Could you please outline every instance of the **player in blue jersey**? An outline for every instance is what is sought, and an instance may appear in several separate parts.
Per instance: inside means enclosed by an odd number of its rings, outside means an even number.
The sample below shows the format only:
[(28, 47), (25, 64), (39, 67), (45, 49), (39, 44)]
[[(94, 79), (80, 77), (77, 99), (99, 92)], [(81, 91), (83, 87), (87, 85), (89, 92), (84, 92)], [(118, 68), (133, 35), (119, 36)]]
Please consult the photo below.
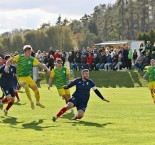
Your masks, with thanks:
[[(21, 86), (19, 85), (16, 73), (16, 71), (13, 77), (13, 85), (15, 96), (17, 99), (16, 103), (17, 102), (19, 102), (20, 101), (18, 93), (18, 90), (20, 90)], [(14, 62), (12, 65), (15, 66), (16, 69), (16, 65)]]
[(80, 119), (82, 118), (85, 112), (90, 95), (90, 89), (92, 88), (99, 98), (101, 98), (103, 101), (110, 102), (106, 99), (105, 99), (96, 87), (93, 81), (89, 79), (89, 70), (87, 69), (83, 69), (85, 70), (82, 70), (81, 78), (78, 78), (73, 81), (69, 84), (65, 86), (64, 85), (64, 89), (68, 89), (72, 87), (72, 86), (76, 86), (76, 90), (73, 94), (71, 99), (69, 100), (68, 104), (59, 111), (57, 115), (52, 118), (52, 119), (54, 122), (63, 114), (68, 110), (74, 107), (78, 108), (77, 109), (77, 114), (72, 118), (73, 120)]
[[(5, 96), (6, 97), (1, 100), (0, 101), (0, 109), (3, 109), (3, 105), (4, 103), (8, 103), (8, 104), (4, 110), (4, 115), (8, 116), (7, 115), (8, 111), (13, 104), (14, 102), (14, 97), (15, 95), (13, 85), (13, 79), (15, 72), (16, 74), (16, 70), (15, 66), (10, 65), (9, 69), (10, 70), (6, 73), (4, 69), (5, 69), (5, 65), (1, 67), (0, 70), (1, 75), (2, 73), (1, 78), (1, 87)], [(5, 58), (6, 62), (10, 57), (9, 55), (6, 55)]]
[[(0, 58), (0, 68), (4, 65), (3, 62), (3, 58), (1, 56)], [(2, 96), (0, 96), (0, 99), (4, 98), (4, 94), (2, 90)], [(1, 85), (1, 75), (0, 77), (0, 87)]]

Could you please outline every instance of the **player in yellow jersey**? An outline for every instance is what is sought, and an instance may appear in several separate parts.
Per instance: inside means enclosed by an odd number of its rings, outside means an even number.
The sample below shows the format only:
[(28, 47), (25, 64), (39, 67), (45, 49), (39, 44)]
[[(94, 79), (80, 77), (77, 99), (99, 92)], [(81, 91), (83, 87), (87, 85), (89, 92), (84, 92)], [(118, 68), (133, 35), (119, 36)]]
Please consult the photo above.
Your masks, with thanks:
[(12, 61), (15, 62), (16, 62), (17, 72), (18, 80), (22, 87), (23, 86), (24, 88), (26, 93), (29, 100), (31, 104), (31, 108), (33, 109), (35, 108), (34, 103), (31, 96), (29, 88), (30, 87), (33, 91), (35, 95), (36, 101), (36, 105), (42, 107), (40, 108), (45, 108), (45, 106), (40, 103), (40, 96), (38, 88), (36, 84), (30, 76), (30, 71), (31, 71), (33, 66), (37, 66), (47, 71), (48, 74), (50, 74), (50, 70), (45, 66), (42, 64), (35, 58), (31, 56), (32, 48), (30, 45), (25, 45), (23, 48), (24, 54), (20, 54), (14, 57), (9, 59), (6, 63), (5, 71), (8, 72), (9, 68), (10, 65)]
[(144, 78), (149, 77), (149, 87), (151, 94), (151, 95), (153, 99), (154, 104), (155, 102), (155, 60), (153, 59), (152, 58), (150, 62), (151, 66), (149, 66), (147, 72), (144, 74), (143, 78), (144, 76)]
[(51, 85), (53, 82), (53, 78), (55, 82), (55, 86), (56, 85), (59, 95), (61, 96), (65, 99), (66, 103), (67, 104), (70, 98), (70, 90), (68, 89), (64, 89), (63, 86), (68, 84), (69, 78), (69, 72), (68, 68), (67, 68), (63, 66), (62, 65), (62, 61), (59, 57), (56, 61), (56, 68), (51, 71), (49, 82), (48, 88), (49, 90)]

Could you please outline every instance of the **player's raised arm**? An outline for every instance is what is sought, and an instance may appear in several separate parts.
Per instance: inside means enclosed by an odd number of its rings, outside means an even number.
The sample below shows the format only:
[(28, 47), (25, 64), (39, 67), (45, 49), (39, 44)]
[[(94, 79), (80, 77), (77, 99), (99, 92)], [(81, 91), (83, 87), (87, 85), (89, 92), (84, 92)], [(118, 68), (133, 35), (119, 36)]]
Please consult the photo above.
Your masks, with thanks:
[(50, 90), (51, 85), (53, 81), (54, 80), (50, 77), (49, 79), (48, 88)]
[(92, 88), (99, 98), (101, 98), (103, 101), (110, 102), (109, 100), (105, 99), (98, 89), (97, 90), (96, 86), (95, 86)]
[(12, 62), (13, 58), (12, 56), (10, 59), (6, 61), (6, 63), (4, 71), (7, 72), (9, 71), (9, 68)]
[(68, 89), (74, 86), (75, 84), (76, 86), (76, 79), (72, 81), (67, 85), (63, 86), (64, 89)]
[(44, 65), (41, 63), (39, 63), (38, 66), (43, 69), (46, 70), (49, 75), (50, 75), (51, 71)]

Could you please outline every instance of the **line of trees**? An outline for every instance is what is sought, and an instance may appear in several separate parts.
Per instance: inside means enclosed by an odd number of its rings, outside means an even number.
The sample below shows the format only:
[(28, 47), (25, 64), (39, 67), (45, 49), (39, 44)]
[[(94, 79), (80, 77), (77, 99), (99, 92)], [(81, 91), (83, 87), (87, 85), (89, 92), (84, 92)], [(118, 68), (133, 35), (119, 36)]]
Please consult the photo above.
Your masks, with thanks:
[(0, 50), (6, 50), (12, 52), (16, 50), (21, 52), (23, 45), (28, 44), (32, 45), (35, 51), (39, 49), (42, 50), (47, 50), (51, 45), (55, 49), (62, 49), (68, 51), (73, 48), (78, 47), (82, 48), (83, 47), (91, 46), (95, 43), (111, 40), (136, 40), (134, 39), (143, 40), (150, 40), (153, 44), (155, 37), (155, 0), (117, 0), (115, 4), (111, 5), (101, 4), (94, 8), (94, 12), (90, 15), (86, 14), (79, 20), (75, 20), (69, 21), (66, 19), (62, 20), (60, 14), (54, 27), (49, 23), (43, 23), (39, 29), (35, 30), (27, 30), (17, 29), (10, 32), (3, 33), (0, 37)]

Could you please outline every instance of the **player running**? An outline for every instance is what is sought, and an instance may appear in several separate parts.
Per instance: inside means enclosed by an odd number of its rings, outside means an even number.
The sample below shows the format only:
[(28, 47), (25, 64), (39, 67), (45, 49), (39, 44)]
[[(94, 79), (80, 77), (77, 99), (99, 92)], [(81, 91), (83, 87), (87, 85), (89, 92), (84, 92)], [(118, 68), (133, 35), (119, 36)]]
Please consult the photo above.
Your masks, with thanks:
[(89, 71), (88, 69), (84, 69), (83, 71), (82, 69), (82, 74), (81, 78), (78, 78), (73, 81), (68, 85), (64, 86), (64, 89), (68, 89), (75, 85), (76, 86), (76, 90), (73, 94), (72, 97), (67, 104), (67, 105), (60, 110), (57, 115), (52, 118), (54, 122), (63, 114), (68, 110), (74, 107), (76, 107), (78, 112), (77, 111), (77, 115), (76, 115), (72, 118), (73, 120), (80, 119), (83, 117), (87, 106), (88, 100), (89, 102), (90, 92), (91, 87), (100, 99), (101, 98), (103, 101), (110, 102), (106, 99), (105, 99), (96, 87), (93, 81), (89, 79)]
[(148, 67), (147, 71), (144, 75), (143, 78), (149, 77), (149, 85), (148, 86), (150, 90), (152, 98), (153, 98), (153, 102), (155, 103), (155, 60), (153, 59), (151, 59), (150, 62), (151, 66)]
[(56, 61), (56, 68), (51, 71), (49, 82), (48, 88), (49, 90), (54, 78), (55, 84), (56, 85), (59, 95), (62, 96), (65, 100), (66, 104), (67, 104), (70, 98), (70, 90), (68, 89), (64, 89), (63, 86), (68, 84), (69, 78), (69, 71), (66, 67), (62, 66), (62, 62), (63, 63), (61, 59), (59, 58), (57, 58)]
[(31, 56), (32, 48), (30, 45), (25, 45), (23, 48), (24, 54), (20, 54), (14, 57), (9, 59), (6, 63), (5, 70), (7, 72), (12, 61), (15, 62), (16, 62), (17, 72), (18, 80), (19, 82), (25, 90), (26, 93), (29, 100), (31, 104), (31, 108), (33, 109), (35, 108), (34, 103), (31, 96), (29, 88), (30, 87), (33, 91), (35, 95), (36, 101), (36, 105), (42, 107), (40, 108), (45, 108), (45, 106), (40, 103), (40, 96), (38, 88), (36, 84), (30, 76), (30, 71), (31, 71), (33, 66), (38, 66), (43, 69), (46, 70), (50, 75), (50, 70), (45, 66), (42, 64), (35, 58)]
[[(15, 92), (14, 94), (13, 82), (13, 78), (16, 73), (16, 67), (12, 65), (9, 66), (8, 71), (9, 72), (5, 72), (5, 65), (1, 67), (0, 70), (1, 75), (2, 73), (1, 78), (1, 87), (5, 97), (1, 100), (0, 101), (0, 109), (3, 109), (3, 104), (8, 102), (8, 104), (6, 108), (4, 110), (4, 115), (8, 116), (7, 115), (9, 109), (10, 109), (14, 102)], [(6, 55), (5, 58), (6, 62), (10, 57), (9, 55)]]

